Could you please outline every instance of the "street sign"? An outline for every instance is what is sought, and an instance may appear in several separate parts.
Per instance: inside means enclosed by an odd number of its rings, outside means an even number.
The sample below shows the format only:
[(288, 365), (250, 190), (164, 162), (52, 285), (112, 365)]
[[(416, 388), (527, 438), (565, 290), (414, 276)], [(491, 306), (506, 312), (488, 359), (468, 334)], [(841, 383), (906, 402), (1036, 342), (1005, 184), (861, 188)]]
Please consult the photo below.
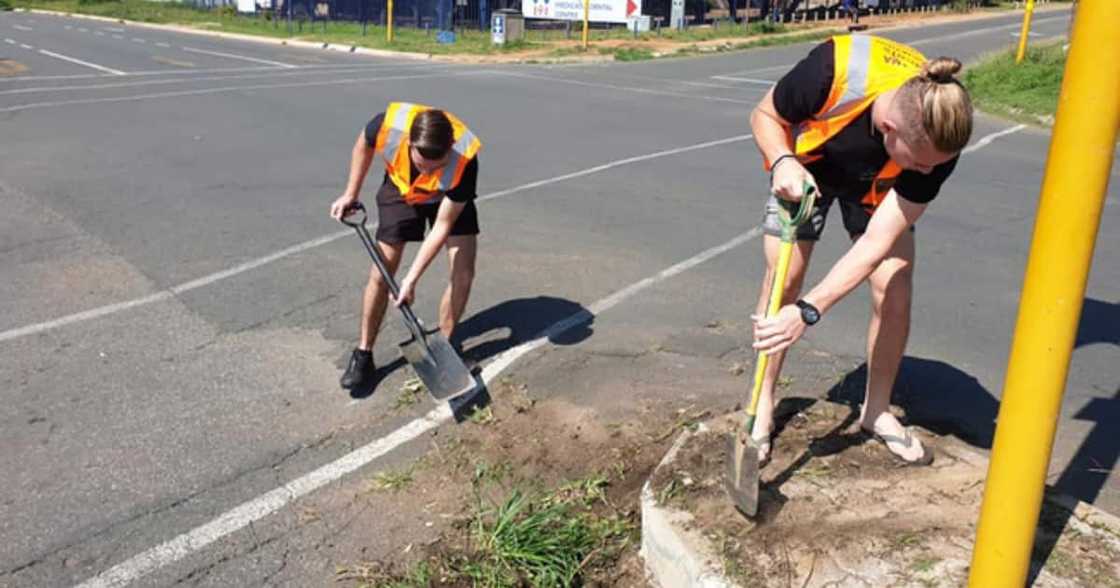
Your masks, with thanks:
[[(522, 12), (525, 18), (531, 18), (576, 21), (582, 21), (584, 17), (584, 0), (522, 0)], [(641, 15), (641, 0), (590, 0), (589, 17), (590, 22), (626, 23), (635, 17)]]

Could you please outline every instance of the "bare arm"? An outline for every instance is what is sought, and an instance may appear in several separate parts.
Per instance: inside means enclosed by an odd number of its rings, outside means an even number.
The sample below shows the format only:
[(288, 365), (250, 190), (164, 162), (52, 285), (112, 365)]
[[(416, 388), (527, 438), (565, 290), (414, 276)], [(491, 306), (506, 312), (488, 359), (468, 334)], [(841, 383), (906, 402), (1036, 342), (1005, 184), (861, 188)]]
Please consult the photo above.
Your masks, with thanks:
[(778, 113), (773, 100), (774, 89), (772, 87), (753, 111), (751, 117), (751, 125), (755, 140), (761, 153), (772, 164), (782, 158), (772, 169), (773, 179), (771, 189), (776, 196), (791, 201), (799, 201), (802, 195), (804, 186), (807, 182), (815, 186), (813, 177), (795, 157), (782, 157), (794, 154), (793, 147), (790, 143), (790, 129), (792, 125)]
[[(909, 202), (891, 190), (872, 216), (866, 232), (856, 242), (843, 257), (838, 260), (823, 280), (802, 299), (818, 308), (822, 314), (826, 312), (869, 276), (890, 251), (896, 240), (921, 216), (927, 205)], [(794, 305), (783, 306), (774, 317), (758, 319), (755, 334), (755, 349), (772, 353), (787, 348), (799, 339), (807, 325), (801, 319), (800, 310)]]
[(401, 294), (397, 301), (398, 306), (401, 302), (411, 303), (415, 285), (426, 270), (441, 248), (445, 245), (454, 224), (466, 206), (467, 202), (457, 202), (445, 197), (441, 202), (432, 229), (425, 238), (421, 245), (417, 255), (401, 283)]
[(887, 255), (897, 239), (916, 222), (926, 208), (926, 204), (913, 203), (899, 196), (895, 191), (891, 190), (872, 216), (866, 231), (849, 250), (846, 254), (839, 259), (823, 280), (806, 295), (803, 299), (818, 308), (823, 314), (867, 278)]
[(794, 153), (789, 144), (788, 129), (793, 125), (781, 117), (778, 113), (773, 101), (774, 88), (771, 88), (752, 112), (750, 121), (756, 143), (760, 151), (767, 161), (773, 161), (782, 155)]
[(362, 185), (372, 162), (375, 150), (366, 143), (364, 131), (359, 133), (352, 150), (350, 169), (346, 190), (331, 206), (331, 216), (336, 219), (340, 219), (346, 207), (350, 204), (358, 200)]

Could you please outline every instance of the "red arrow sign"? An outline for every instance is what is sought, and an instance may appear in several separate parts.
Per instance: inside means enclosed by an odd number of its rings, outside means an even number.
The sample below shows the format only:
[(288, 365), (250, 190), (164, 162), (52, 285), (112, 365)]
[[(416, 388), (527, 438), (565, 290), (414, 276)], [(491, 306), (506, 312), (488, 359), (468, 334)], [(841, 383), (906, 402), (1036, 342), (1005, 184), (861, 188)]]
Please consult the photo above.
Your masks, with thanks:
[(626, 14), (628, 18), (631, 15), (638, 9), (638, 5), (632, 0), (627, 0), (627, 9)]

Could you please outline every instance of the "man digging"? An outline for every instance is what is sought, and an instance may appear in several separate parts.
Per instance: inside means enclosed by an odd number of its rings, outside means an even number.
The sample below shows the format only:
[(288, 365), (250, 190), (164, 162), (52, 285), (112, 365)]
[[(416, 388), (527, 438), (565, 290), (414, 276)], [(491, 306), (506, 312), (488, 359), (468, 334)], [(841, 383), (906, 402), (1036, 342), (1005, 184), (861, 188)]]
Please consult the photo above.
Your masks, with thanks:
[[(774, 393), (786, 349), (865, 279), (870, 285), (872, 308), (867, 344), (867, 384), (860, 417), (860, 433), (879, 439), (903, 464), (929, 465), (933, 453), (889, 412), (890, 397), (909, 334), (913, 266), (915, 258), (914, 226), (953, 170), (972, 133), (973, 113), (968, 93), (955, 77), (962, 64), (951, 57), (928, 60), (913, 48), (880, 37), (843, 34), (818, 45), (771, 89), (752, 113), (751, 125), (766, 168), (771, 174), (771, 193), (764, 220), (764, 248), (768, 269), (755, 316), (754, 349), (771, 355), (762, 383), (757, 419), (750, 434), (758, 448), (760, 463), (768, 460), (772, 440)], [(806, 185), (816, 187), (817, 207), (797, 232), (780, 310), (770, 318), (764, 316), (779, 247), (778, 199), (798, 203)], [(800, 296), (806, 268), (832, 202), (837, 203), (852, 245), (817, 286)]]

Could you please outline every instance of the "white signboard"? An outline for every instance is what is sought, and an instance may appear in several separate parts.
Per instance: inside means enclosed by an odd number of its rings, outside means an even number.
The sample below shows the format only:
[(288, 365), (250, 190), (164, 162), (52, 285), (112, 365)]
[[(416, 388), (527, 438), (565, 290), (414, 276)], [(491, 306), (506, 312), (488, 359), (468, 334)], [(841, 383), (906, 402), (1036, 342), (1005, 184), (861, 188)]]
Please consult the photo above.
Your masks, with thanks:
[(239, 12), (246, 13), (254, 13), (256, 10), (256, 0), (238, 0), (237, 4)]
[[(582, 21), (584, 17), (584, 0), (522, 0), (522, 10), (525, 18), (533, 18), (578, 21)], [(595, 22), (626, 23), (641, 14), (641, 0), (590, 0), (589, 20)]]

